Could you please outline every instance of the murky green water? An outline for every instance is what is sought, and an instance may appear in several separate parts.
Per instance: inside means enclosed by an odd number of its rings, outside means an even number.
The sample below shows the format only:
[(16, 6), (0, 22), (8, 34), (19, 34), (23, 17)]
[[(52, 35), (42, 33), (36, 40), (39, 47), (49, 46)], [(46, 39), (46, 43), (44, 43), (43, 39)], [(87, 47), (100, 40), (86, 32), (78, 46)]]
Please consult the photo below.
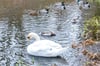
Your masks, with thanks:
[[(82, 55), (79, 54), (77, 50), (71, 48), (71, 44), (74, 42), (78, 43), (81, 39), (80, 36), (82, 30), (81, 28), (84, 20), (89, 18), (94, 15), (94, 14), (99, 13), (94, 10), (94, 8), (97, 9), (95, 5), (92, 5), (92, 6), (90, 10), (79, 10), (78, 6), (73, 2), (68, 3), (67, 8), (63, 13), (62, 15), (58, 15), (53, 13), (49, 13), (49, 15), (36, 17), (28, 15), (29, 14), (23, 13), (26, 11), (24, 10), (35, 9), (40, 9), (50, 5), (50, 4), (54, 4), (56, 1), (60, 1), (58, 0), (22, 0), (0, 0), (0, 66), (51, 66), (54, 64), (56, 64), (58, 66), (76, 66), (81, 65), (84, 60), (81, 60), (80, 62), (80, 58), (82, 58)], [(26, 47), (31, 43), (33, 42), (32, 39), (29, 43), (29, 41), (27, 41), (26, 37), (29, 32), (35, 32), (39, 34), (39, 33), (43, 31), (46, 31), (51, 30), (55, 32), (56, 34), (56, 36), (54, 37), (46, 37), (40, 36), (42, 40), (43, 39), (49, 39), (59, 43), (64, 47), (70, 47), (70, 48), (67, 53), (65, 53), (67, 61), (67, 63), (64, 59), (58, 58), (50, 58), (36, 57), (28, 55), (26, 51)], [(76, 23), (74, 25), (73, 20), (73, 19), (78, 17), (79, 15), (79, 17)]]

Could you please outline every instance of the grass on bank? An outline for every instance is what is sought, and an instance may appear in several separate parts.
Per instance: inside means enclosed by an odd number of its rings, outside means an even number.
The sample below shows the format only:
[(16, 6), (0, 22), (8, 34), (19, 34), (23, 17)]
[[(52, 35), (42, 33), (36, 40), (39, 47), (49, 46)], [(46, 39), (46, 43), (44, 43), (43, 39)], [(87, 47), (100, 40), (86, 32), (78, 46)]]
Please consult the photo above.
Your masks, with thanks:
[(90, 19), (85, 21), (84, 24), (84, 33), (83, 31), (85, 38), (91, 38), (95, 40), (100, 40), (100, 16), (96, 16), (91, 18)]

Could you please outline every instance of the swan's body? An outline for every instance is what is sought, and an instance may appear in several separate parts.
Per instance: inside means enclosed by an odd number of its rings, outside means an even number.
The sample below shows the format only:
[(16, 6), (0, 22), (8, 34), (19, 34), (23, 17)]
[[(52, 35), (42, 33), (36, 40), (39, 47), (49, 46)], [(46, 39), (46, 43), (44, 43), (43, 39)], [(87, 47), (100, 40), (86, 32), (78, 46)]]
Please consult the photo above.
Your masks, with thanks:
[(37, 40), (36, 41), (28, 46), (27, 48), (27, 52), (31, 55), (37, 56), (48, 57), (54, 57), (59, 56), (62, 52), (63, 51), (67, 48), (62, 48), (62, 46), (61, 45), (50, 40), (40, 40), (39, 36), (35, 33), (29, 33), (27, 37), (30, 39), (33, 37)]

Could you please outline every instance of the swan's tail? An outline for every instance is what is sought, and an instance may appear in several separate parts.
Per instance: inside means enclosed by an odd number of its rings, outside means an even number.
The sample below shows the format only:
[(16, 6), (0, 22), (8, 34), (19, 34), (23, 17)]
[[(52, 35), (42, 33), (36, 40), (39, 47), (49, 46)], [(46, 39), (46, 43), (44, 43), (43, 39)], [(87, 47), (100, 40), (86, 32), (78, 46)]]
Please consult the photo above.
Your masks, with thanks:
[(69, 54), (67, 53), (69, 52), (68, 49), (70, 48), (62, 48), (60, 52), (59, 56), (67, 61), (67, 58)]

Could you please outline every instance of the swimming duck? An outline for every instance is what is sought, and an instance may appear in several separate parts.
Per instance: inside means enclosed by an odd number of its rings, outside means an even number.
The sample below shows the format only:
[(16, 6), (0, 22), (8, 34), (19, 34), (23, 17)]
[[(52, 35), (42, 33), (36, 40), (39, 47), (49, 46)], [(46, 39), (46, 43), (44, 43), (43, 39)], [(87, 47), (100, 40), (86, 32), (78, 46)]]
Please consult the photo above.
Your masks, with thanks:
[(56, 10), (65, 10), (66, 8), (65, 3), (64, 2), (61, 2), (54, 4), (54, 7), (52, 7)]
[(55, 57), (59, 56), (63, 53), (65, 52), (66, 48), (64, 48), (59, 44), (53, 41), (49, 40), (40, 40), (40, 38), (36, 33), (30, 32), (32, 33), (29, 33), (27, 37), (28, 39), (32, 39), (34, 36), (35, 42), (31, 43), (33, 44), (28, 45), (27, 50), (27, 52), (31, 55), (37, 56), (48, 57)]
[(29, 13), (28, 14), (32, 16), (38, 16), (38, 12), (35, 10), (30, 10), (28, 11)]
[(43, 36), (56, 36), (56, 34), (54, 32), (50, 31), (44, 31), (46, 32), (41, 32), (39, 33)]
[(49, 9), (42, 9), (38, 11), (34, 10), (29, 10), (28, 13), (29, 15), (34, 16), (42, 15), (47, 14), (49, 13)]
[(51, 10), (52, 10), (54, 14), (60, 15), (64, 14), (66, 10), (66, 6), (65, 2), (57, 2), (59, 3), (55, 3), (51, 8)]
[(39, 10), (39, 14), (44, 15), (44, 14), (48, 14), (49, 12), (49, 8), (47, 8)]
[(79, 20), (80, 16), (75, 16), (77, 17), (73, 17), (72, 22), (74, 24), (76, 24)]
[(84, 5), (85, 10), (86, 9), (90, 8), (90, 6), (89, 2), (85, 2)]
[(90, 6), (89, 2), (84, 2), (80, 0), (77, 0), (77, 2), (80, 10), (81, 9), (89, 9), (90, 7)]

